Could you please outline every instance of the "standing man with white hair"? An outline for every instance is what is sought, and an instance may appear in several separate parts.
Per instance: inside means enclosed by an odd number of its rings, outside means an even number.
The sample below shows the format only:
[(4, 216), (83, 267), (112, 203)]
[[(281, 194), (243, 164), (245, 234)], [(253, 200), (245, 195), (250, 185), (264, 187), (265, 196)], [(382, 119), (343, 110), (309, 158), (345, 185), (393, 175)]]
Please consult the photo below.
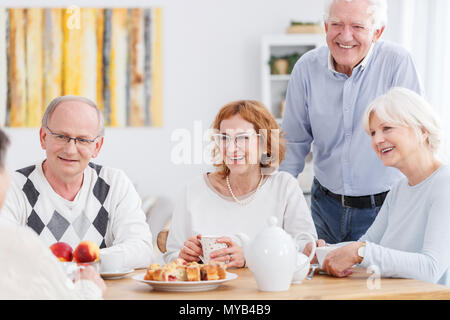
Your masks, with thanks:
[(120, 251), (123, 256), (123, 269), (147, 267), (154, 259), (151, 233), (141, 206), (141, 200), (134, 187), (123, 171), (94, 164), (91, 159), (97, 157), (103, 144), (104, 126), (103, 115), (94, 102), (84, 97), (72, 96), (63, 96), (54, 99), (47, 108), (43, 117), (40, 132), (41, 147), (46, 151), (46, 159), (13, 173), (11, 187), (0, 215), (5, 218), (19, 225), (26, 225), (35, 231), (48, 247), (56, 242), (66, 242), (74, 248), (83, 240), (89, 240), (99, 246), (101, 255), (111, 251)]
[(289, 172), (296, 177), (304, 169), (305, 159), (313, 145), (315, 179), (313, 183), (311, 205), (312, 214), (319, 237), (329, 243), (358, 240), (372, 224), (392, 184), (402, 176), (397, 170), (385, 167), (370, 148), (370, 138), (365, 134), (361, 121), (365, 110), (370, 102), (393, 87), (406, 87), (422, 95), (421, 85), (412, 57), (404, 48), (391, 43), (379, 40), (387, 24), (387, 4), (385, 0), (331, 0), (326, 3), (325, 25), (327, 45), (310, 51), (301, 57), (294, 67), (287, 91), (286, 108), (282, 126), (288, 141), (286, 158), (279, 169)]

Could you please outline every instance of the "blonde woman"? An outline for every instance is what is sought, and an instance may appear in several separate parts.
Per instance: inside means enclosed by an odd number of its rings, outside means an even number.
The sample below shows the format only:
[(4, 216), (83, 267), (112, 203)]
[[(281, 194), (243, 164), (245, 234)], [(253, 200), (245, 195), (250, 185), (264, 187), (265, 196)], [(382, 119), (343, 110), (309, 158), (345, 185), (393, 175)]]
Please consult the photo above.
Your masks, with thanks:
[[(167, 243), (167, 250), (164, 259), (168, 262), (177, 258), (182, 258), (188, 261), (200, 261), (199, 256), (203, 254), (199, 239), (200, 235), (213, 235), (224, 236), (220, 241), (227, 244), (227, 248), (218, 250), (212, 253), (211, 258), (226, 262), (228, 267), (245, 267), (245, 259), (241, 243), (234, 235), (243, 232), (253, 239), (266, 225), (269, 217), (274, 216), (278, 217), (278, 225), (294, 237), (303, 232), (309, 233), (317, 240), (317, 235), (310, 212), (297, 180), (287, 173), (275, 170), (284, 158), (284, 147), (279, 126), (273, 117), (262, 104), (256, 101), (242, 100), (227, 104), (219, 111), (213, 124), (214, 133), (213, 138), (216, 144), (213, 154), (220, 160), (216, 165), (217, 171), (203, 174), (186, 186), (182, 197), (176, 207), (173, 215)], [(298, 240), (298, 246), (302, 251), (306, 241)]]
[(450, 251), (448, 246), (450, 242), (450, 167), (440, 162), (436, 156), (441, 138), (441, 131), (438, 120), (431, 107), (422, 97), (405, 88), (395, 88), (371, 103), (364, 116), (364, 127), (372, 140), (372, 147), (385, 166), (394, 167), (401, 171), (405, 177), (398, 181), (391, 189), (375, 221), (365, 234), (358, 241), (329, 253), (325, 259), (323, 268), (331, 275), (342, 277), (352, 273), (351, 267), (359, 262), (362, 267), (377, 266), (384, 277), (412, 278), (424, 281), (450, 286)]

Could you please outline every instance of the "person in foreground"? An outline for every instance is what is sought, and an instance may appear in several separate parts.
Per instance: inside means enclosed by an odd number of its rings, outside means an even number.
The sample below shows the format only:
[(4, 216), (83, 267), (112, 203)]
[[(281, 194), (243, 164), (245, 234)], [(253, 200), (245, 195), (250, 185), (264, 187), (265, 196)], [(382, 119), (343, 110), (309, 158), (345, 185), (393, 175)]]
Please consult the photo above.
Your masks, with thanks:
[[(227, 267), (245, 267), (245, 259), (242, 246), (236, 234), (245, 233), (252, 239), (266, 226), (269, 217), (276, 216), (279, 226), (294, 237), (303, 232), (309, 233), (317, 240), (317, 235), (309, 209), (298, 183), (289, 173), (276, 171), (279, 164), (284, 158), (284, 147), (279, 126), (266, 108), (257, 101), (243, 100), (229, 103), (220, 110), (215, 119), (213, 126), (215, 147), (212, 152), (217, 171), (202, 174), (185, 187), (183, 195), (174, 211), (167, 242), (167, 251), (164, 256), (166, 263), (180, 257), (189, 262), (199, 261), (202, 254), (201, 235), (211, 235), (224, 236), (218, 242), (226, 243), (227, 248), (216, 250), (211, 255), (211, 259), (227, 263)], [(307, 241), (297, 237), (298, 250), (303, 250)]]
[(436, 157), (442, 134), (437, 118), (431, 107), (422, 97), (405, 88), (395, 88), (371, 103), (364, 116), (364, 128), (372, 138), (372, 147), (385, 166), (395, 167), (406, 176), (392, 187), (374, 223), (358, 241), (332, 251), (326, 257), (322, 267), (330, 274), (339, 277), (344, 277), (352, 273), (351, 267), (358, 263), (363, 267), (376, 266), (380, 271), (381, 276), (387, 277), (410, 278), (450, 286), (450, 251), (448, 247), (450, 240), (450, 196), (450, 167), (441, 163)]
[(147, 267), (154, 259), (151, 233), (141, 206), (141, 200), (129, 178), (120, 170), (91, 163), (91, 159), (98, 156), (104, 141), (104, 122), (102, 113), (93, 101), (83, 97), (73, 96), (63, 96), (54, 99), (45, 111), (39, 133), (41, 146), (46, 152), (46, 159), (38, 161), (28, 167), (15, 171), (12, 176), (12, 186), (7, 196), (1, 216), (19, 225), (26, 225), (33, 229), (44, 243), (49, 246), (56, 242), (65, 242), (74, 248), (82, 241), (89, 240), (99, 246), (101, 255), (111, 251), (121, 251), (124, 257), (124, 269)]
[[(67, 277), (53, 253), (40, 241), (35, 232), (28, 228), (14, 224), (4, 218), (0, 218), (0, 266), (0, 299), (100, 299), (106, 290), (105, 284), (93, 267), (89, 266), (79, 272), (74, 283)], [(0, 128), (0, 208), (2, 207), (10, 184), (10, 179), (5, 167), (6, 148), (10, 140)]]

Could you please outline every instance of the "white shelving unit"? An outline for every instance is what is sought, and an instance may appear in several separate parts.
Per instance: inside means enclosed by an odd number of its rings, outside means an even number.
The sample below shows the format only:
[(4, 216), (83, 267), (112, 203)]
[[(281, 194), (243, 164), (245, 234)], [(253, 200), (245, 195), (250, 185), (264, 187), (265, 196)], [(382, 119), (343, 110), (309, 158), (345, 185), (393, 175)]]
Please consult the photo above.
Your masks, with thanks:
[(272, 75), (269, 63), (271, 56), (280, 57), (296, 53), (302, 55), (310, 50), (325, 44), (325, 34), (282, 34), (280, 35), (268, 35), (263, 37), (261, 48), (262, 52), (261, 57), (262, 98), (262, 101), (265, 105), (272, 113), (279, 123), (281, 123), (281, 104), (285, 97), (287, 87), (290, 75)]
[[(269, 63), (271, 56), (280, 57), (292, 54), (297, 52), (300, 56), (308, 51), (326, 44), (325, 34), (282, 34), (280, 35), (267, 35), (262, 38), (261, 70), (262, 88), (262, 102), (271, 112), (280, 124), (282, 120), (281, 113), (281, 104), (285, 97), (290, 75), (272, 75)], [(311, 201), (311, 194), (310, 194), (312, 182), (314, 176), (312, 160), (312, 153), (307, 158), (303, 172), (298, 176), (298, 180), (309, 206)]]

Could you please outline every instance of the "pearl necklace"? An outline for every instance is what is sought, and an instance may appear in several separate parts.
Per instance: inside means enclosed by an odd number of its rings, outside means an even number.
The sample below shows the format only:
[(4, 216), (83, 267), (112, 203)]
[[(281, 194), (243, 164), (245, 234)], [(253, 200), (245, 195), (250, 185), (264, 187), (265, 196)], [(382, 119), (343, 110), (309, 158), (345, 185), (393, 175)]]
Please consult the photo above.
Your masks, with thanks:
[(253, 194), (243, 201), (239, 200), (234, 194), (231, 187), (229, 179), (229, 175), (227, 175), (226, 180), (228, 188), (229, 191), (235, 201), (241, 205), (246, 205), (252, 201), (255, 198), (256, 194), (260, 188), (263, 180), (263, 176), (262, 174), (260, 180), (256, 189), (253, 193), (251, 193)]

